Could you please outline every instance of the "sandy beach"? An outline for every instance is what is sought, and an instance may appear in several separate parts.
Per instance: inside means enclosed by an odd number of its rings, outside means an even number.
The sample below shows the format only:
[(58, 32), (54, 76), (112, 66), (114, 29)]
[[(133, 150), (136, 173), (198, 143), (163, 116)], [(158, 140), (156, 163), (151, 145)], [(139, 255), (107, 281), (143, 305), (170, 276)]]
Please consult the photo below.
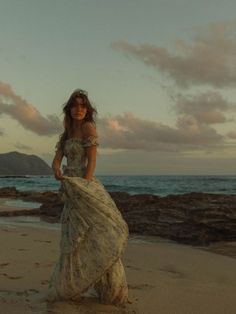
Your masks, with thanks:
[(81, 304), (75, 304), (71, 302), (56, 302), (50, 305), (40, 299), (46, 292), (48, 281), (52, 268), (58, 257), (59, 251), (60, 230), (47, 230), (49, 229), (6, 225), (0, 225), (0, 234), (1, 255), (0, 260), (1, 269), (0, 292), (0, 303), (1, 313), (13, 314), (38, 313), (102, 313), (173, 314), (224, 314), (234, 314), (236, 307), (235, 293), (236, 289), (236, 262), (235, 258), (214, 253), (187, 245), (179, 244), (156, 237), (135, 237), (131, 235), (123, 260), (128, 280), (130, 303), (123, 309), (99, 303), (92, 288), (86, 293)]

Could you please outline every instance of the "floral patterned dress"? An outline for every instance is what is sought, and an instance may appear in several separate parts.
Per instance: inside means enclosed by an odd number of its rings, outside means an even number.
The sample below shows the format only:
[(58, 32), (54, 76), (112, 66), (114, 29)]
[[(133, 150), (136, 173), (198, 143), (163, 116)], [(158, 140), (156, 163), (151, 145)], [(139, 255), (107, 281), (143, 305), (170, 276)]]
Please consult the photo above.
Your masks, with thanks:
[(64, 154), (67, 159), (67, 166), (63, 165), (63, 176), (61, 194), (64, 205), (61, 217), (61, 229), (60, 252), (59, 260), (55, 265), (49, 282), (47, 299), (48, 301), (61, 300), (69, 300), (76, 301), (80, 300), (83, 292), (87, 291), (91, 287), (95, 289), (101, 302), (112, 304), (123, 304), (128, 301), (128, 288), (124, 269), (121, 258), (127, 245), (129, 233), (128, 225), (123, 218), (115, 203), (100, 181), (94, 176), (91, 181), (83, 178), (85, 173), (87, 158), (86, 160), (85, 147), (92, 145), (99, 145), (95, 136), (91, 136), (85, 140), (78, 138), (71, 138), (66, 141), (64, 148)]

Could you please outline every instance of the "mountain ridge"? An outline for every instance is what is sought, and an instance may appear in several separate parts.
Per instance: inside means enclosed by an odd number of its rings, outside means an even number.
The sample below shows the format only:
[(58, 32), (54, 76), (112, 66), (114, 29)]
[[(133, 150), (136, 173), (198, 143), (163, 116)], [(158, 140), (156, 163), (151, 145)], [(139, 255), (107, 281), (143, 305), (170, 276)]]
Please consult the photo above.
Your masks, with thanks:
[(34, 154), (27, 154), (21, 153), (17, 151), (10, 151), (12, 152), (2, 153), (0, 155), (0, 175), (49, 175), (53, 174), (53, 172), (50, 166), (42, 159), (36, 155)]

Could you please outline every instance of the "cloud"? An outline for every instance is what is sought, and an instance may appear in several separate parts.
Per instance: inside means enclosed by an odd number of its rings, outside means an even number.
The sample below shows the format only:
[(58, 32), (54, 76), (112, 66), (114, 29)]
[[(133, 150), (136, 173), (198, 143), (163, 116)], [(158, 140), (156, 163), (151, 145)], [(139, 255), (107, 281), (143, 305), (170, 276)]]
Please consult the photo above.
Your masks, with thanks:
[(226, 134), (228, 138), (232, 139), (236, 139), (236, 131), (232, 131), (230, 132), (229, 132)]
[(175, 106), (177, 113), (181, 114), (190, 115), (196, 119), (199, 124), (209, 124), (224, 123), (234, 121), (234, 118), (227, 118), (224, 113), (226, 111), (233, 110), (233, 104), (224, 99), (220, 93), (215, 91), (206, 91), (193, 96), (183, 96), (178, 94), (174, 97), (176, 102)]
[(132, 56), (149, 66), (165, 74), (175, 81), (176, 85), (183, 88), (187, 88), (192, 85), (203, 85), (207, 84), (216, 87), (234, 87), (236, 83), (236, 20), (231, 21), (210, 23), (204, 28), (193, 28), (194, 34), (192, 43), (188, 43), (181, 39), (175, 40), (176, 53), (170, 52), (164, 47), (148, 43), (137, 45), (132, 44), (125, 40), (121, 40), (111, 43), (111, 47), (122, 52), (127, 56)]
[[(10, 85), (0, 81), (0, 114), (6, 114), (10, 116), (14, 119), (18, 121), (24, 128), (33, 132), (39, 135), (43, 135), (50, 136), (62, 131), (62, 124), (60, 120), (54, 115), (48, 115), (45, 117), (42, 116), (36, 107), (26, 101), (19, 96), (14, 93)], [(10, 104), (6, 103), (10, 101), (12, 102)]]
[[(100, 147), (106, 149), (111, 149), (117, 152), (121, 150), (135, 150), (167, 152), (182, 152), (201, 149), (206, 150), (215, 150), (230, 144), (226, 142), (227, 137), (217, 132), (212, 125), (219, 123), (223, 124), (233, 120), (226, 117), (225, 112), (233, 109), (233, 105), (227, 101), (217, 92), (209, 91), (201, 94), (190, 96), (184, 96), (178, 93), (172, 97), (173, 103), (173, 107), (177, 113), (177, 117), (175, 126), (171, 126), (158, 122), (136, 117), (130, 112), (125, 112), (120, 115), (105, 117), (97, 120)], [(24, 128), (32, 131), (39, 135), (52, 135), (61, 133), (62, 125), (58, 118), (53, 115), (48, 115), (45, 119), (36, 108), (18, 96), (13, 93), (10, 86), (0, 82), (0, 97), (12, 100), (13, 104), (5, 104), (2, 100), (0, 104), (0, 113), (4, 113), (19, 121)], [(28, 145), (18, 143), (14, 145), (19, 149), (32, 150)]]
[(225, 113), (234, 110), (234, 105), (230, 102), (223, 98), (219, 92), (212, 91), (208, 91), (198, 94), (185, 96), (180, 94), (172, 95), (173, 104), (173, 108), (176, 112), (177, 116), (175, 126), (169, 126), (165, 124), (149, 120), (142, 119), (134, 116), (131, 112), (125, 112), (123, 115), (111, 116), (98, 120), (100, 142), (103, 148), (122, 149), (136, 150), (157, 151), (182, 152), (190, 150), (195, 150), (202, 149), (207, 151), (221, 148), (225, 146), (229, 147), (229, 143), (227, 143), (227, 136), (220, 134), (213, 126), (216, 124), (225, 124), (234, 120), (231, 115), (229, 119)]
[[(158, 151), (180, 152), (191, 149), (195, 150), (200, 148), (204, 149), (206, 148), (220, 146), (224, 144), (224, 137), (215, 130), (207, 125), (201, 125), (193, 116), (182, 116), (177, 119), (177, 127), (171, 127), (157, 122), (140, 119), (129, 112), (126, 112), (122, 115), (118, 115), (111, 118), (104, 118), (99, 120), (99, 140), (102, 148), (122, 149), (133, 150)], [(118, 129), (114, 126), (114, 121), (122, 128)]]
[(18, 144), (17, 142), (14, 146), (19, 149), (21, 150), (32, 151), (32, 147), (18, 142)]
[(120, 152), (111, 156), (109, 155), (101, 155), (98, 161), (96, 171), (97, 175), (131, 175), (135, 174), (158, 175), (181, 175), (185, 174), (190, 175), (228, 175), (236, 174), (236, 167), (235, 158), (231, 157), (225, 157), (222, 153), (209, 155), (184, 155), (177, 152), (170, 153), (168, 152), (151, 152), (147, 154), (145, 151), (138, 151), (138, 155), (136, 151), (129, 151), (125, 152)]

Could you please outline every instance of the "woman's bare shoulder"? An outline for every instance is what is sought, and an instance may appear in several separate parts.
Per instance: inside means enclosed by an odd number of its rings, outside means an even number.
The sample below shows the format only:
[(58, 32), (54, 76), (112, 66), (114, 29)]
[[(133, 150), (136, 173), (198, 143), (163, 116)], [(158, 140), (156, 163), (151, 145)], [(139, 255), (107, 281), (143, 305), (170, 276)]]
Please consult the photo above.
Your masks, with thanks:
[(96, 126), (94, 122), (87, 121), (83, 123), (82, 128), (83, 132), (83, 136), (86, 138), (90, 136), (97, 136)]

